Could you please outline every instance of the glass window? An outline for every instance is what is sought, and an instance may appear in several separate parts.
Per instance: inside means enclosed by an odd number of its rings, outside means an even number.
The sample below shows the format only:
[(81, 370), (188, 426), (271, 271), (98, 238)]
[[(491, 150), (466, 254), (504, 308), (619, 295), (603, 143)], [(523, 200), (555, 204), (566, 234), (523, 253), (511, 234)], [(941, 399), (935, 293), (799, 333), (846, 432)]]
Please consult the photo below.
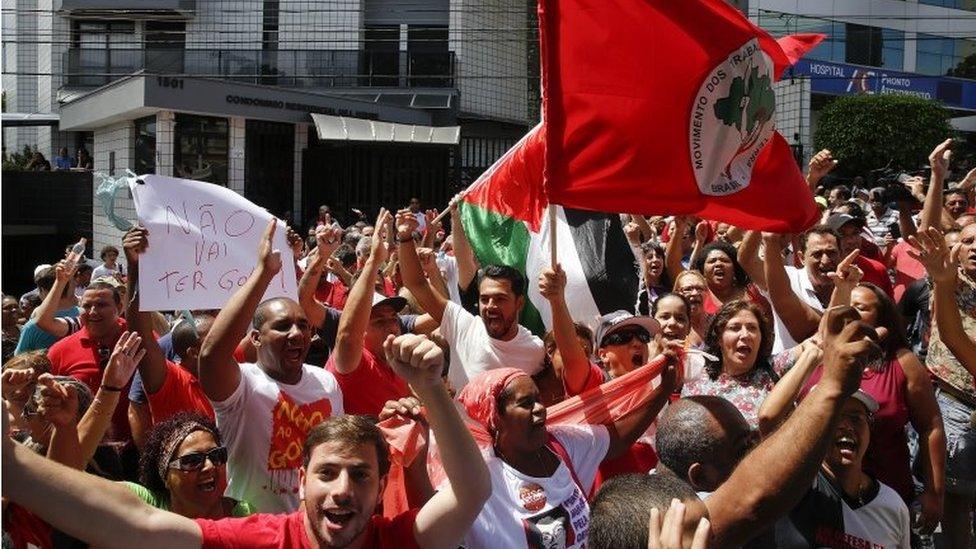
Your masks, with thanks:
[(929, 5), (958, 9), (970, 11), (976, 11), (976, 0), (918, 0), (919, 3)]
[(827, 61), (844, 62), (846, 49), (845, 41), (847, 32), (843, 23), (767, 10), (760, 10), (759, 15), (759, 25), (775, 37), (799, 33), (821, 33), (827, 35), (826, 39), (804, 57), (811, 59)]
[(229, 128), (227, 119), (223, 118), (178, 114), (176, 118), (175, 132), (174, 171), (177, 177), (214, 183), (226, 186), (228, 181)]
[(967, 57), (976, 53), (976, 41), (970, 40), (949, 38), (919, 33), (917, 37), (917, 56), (916, 71), (923, 74), (938, 75), (944, 75), (951, 74)]
[(156, 115), (138, 119), (134, 121), (135, 129), (135, 140), (134, 165), (136, 174), (139, 175), (155, 173), (156, 139)]
[(903, 70), (904, 66), (904, 54), (905, 44), (903, 31), (888, 29), (882, 29), (882, 67), (895, 70)]

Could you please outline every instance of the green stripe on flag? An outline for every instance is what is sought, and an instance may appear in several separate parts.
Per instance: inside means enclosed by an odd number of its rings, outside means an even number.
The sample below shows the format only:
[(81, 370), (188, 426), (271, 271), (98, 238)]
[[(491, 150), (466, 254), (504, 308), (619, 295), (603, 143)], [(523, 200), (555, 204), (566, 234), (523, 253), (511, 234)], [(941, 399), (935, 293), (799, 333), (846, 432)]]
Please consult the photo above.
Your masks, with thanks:
[[(477, 205), (462, 201), (460, 205), (462, 221), (465, 233), (480, 265), (496, 264), (509, 266), (518, 270), (525, 276), (529, 244), (531, 240), (529, 232), (524, 222), (505, 215), (490, 211)], [(544, 335), (545, 329), (539, 312), (526, 295), (525, 303), (520, 315), (520, 323), (538, 336)], [(528, 285), (535, 281), (527, 281)]]

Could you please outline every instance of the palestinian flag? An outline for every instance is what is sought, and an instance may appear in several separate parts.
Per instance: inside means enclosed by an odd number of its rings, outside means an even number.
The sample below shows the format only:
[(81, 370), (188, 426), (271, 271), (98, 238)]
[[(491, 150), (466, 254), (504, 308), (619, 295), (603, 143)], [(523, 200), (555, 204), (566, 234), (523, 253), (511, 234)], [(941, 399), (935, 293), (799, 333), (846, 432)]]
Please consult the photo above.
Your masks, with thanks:
[[(527, 278), (527, 299), (519, 322), (540, 336), (552, 324), (548, 303), (537, 290), (540, 271), (550, 264), (550, 225), (547, 212), (548, 203), (543, 190), (542, 175), (545, 146), (544, 128), (540, 123), (468, 188), (459, 205), (465, 232), (481, 265), (504, 264), (520, 270)], [(566, 301), (574, 319), (595, 328), (597, 316), (621, 309), (633, 312), (636, 307), (639, 273), (636, 261), (627, 242), (619, 215), (557, 207), (557, 232), (556, 237), (558, 260), (567, 274)]]

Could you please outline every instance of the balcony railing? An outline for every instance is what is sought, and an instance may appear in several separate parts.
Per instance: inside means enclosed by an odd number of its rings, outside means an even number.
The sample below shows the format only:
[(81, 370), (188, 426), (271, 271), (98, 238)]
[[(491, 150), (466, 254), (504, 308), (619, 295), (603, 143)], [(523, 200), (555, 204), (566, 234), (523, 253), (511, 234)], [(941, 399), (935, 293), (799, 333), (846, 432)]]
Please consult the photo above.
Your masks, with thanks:
[(454, 88), (455, 68), (455, 52), (422, 53), (397, 51), (336, 50), (289, 50), (267, 51), (263, 50), (133, 49), (89, 49), (73, 48), (64, 53), (66, 85), (76, 87), (97, 87), (141, 70), (154, 74), (209, 77), (241, 82), (297, 88), (408, 87)]

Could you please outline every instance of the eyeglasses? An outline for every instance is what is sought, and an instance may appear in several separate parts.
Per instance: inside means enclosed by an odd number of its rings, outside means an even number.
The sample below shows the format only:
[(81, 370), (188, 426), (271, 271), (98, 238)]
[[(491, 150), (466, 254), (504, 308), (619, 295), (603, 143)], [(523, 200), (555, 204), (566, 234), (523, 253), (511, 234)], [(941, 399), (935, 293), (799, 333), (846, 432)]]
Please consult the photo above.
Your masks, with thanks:
[(169, 464), (169, 468), (174, 468), (184, 472), (200, 471), (208, 458), (215, 467), (225, 464), (228, 460), (228, 456), (226, 447), (219, 446), (212, 449), (206, 452), (197, 452), (184, 455), (172, 460)]
[(630, 343), (635, 337), (645, 344), (649, 342), (651, 338), (649, 333), (644, 328), (640, 328), (636, 330), (631, 330), (614, 332), (604, 337), (602, 341), (602, 346), (613, 345), (621, 345)]

